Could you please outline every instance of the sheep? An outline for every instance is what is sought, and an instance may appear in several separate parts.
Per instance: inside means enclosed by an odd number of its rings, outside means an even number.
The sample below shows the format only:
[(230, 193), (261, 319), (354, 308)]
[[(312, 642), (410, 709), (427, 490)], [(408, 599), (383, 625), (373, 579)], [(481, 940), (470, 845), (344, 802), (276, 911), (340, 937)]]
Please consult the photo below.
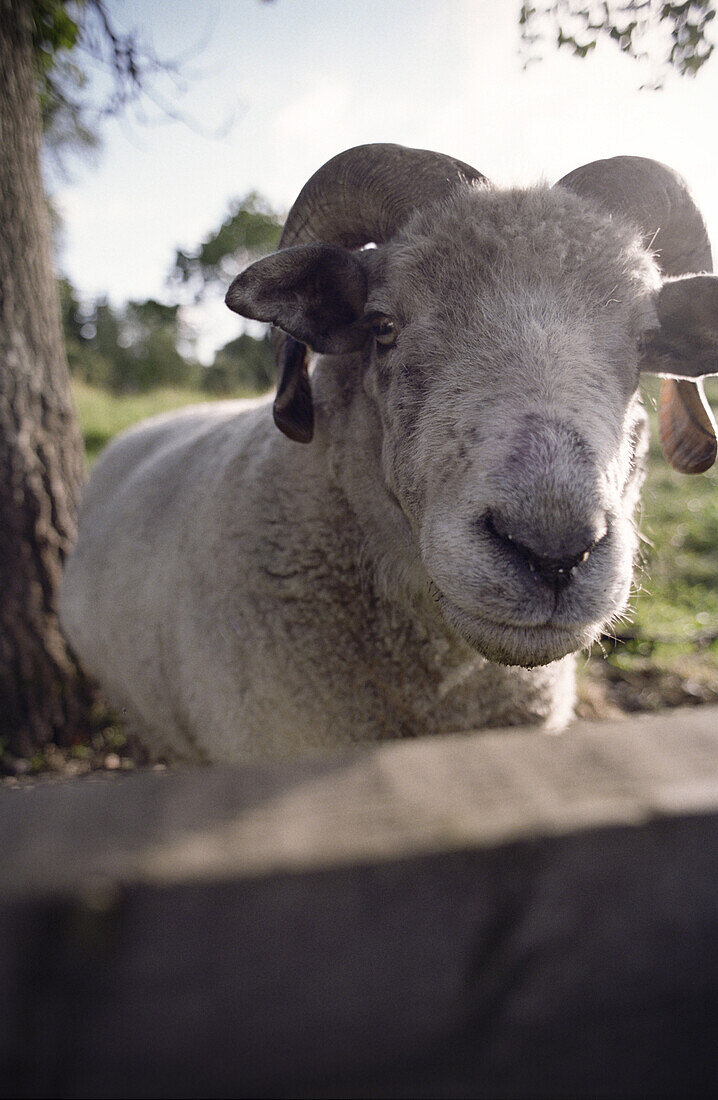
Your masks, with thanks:
[(634, 512), (642, 480), (648, 428), (637, 390), (641, 370), (663, 375), (662, 440), (668, 460), (684, 471), (703, 469), (715, 458), (715, 433), (699, 378), (718, 369), (718, 279), (709, 274), (712, 259), (704, 224), (681, 177), (656, 161), (624, 156), (583, 166), (553, 186), (498, 189), (471, 167), (442, 154), (390, 145), (370, 145), (340, 153), (312, 176), (289, 213), (278, 252), (255, 262), (235, 278), (225, 300), (233, 311), (274, 325), (281, 378), (275, 401), (222, 402), (155, 418), (128, 431), (105, 450), (85, 490), (76, 548), (68, 561), (61, 598), (61, 621), (74, 651), (155, 754), (200, 761), (247, 762), (366, 742), (528, 723), (555, 730), (569, 722), (574, 702), (574, 656), (623, 612), (629, 595), (636, 542)]

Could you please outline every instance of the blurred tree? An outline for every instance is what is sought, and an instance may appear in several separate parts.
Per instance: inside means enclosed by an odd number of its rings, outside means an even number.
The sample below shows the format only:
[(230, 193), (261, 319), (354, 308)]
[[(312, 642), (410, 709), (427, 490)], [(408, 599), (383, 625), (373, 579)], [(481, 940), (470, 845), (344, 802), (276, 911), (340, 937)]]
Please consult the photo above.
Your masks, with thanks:
[(220, 283), (224, 287), (250, 261), (275, 250), (281, 233), (283, 220), (259, 194), (253, 191), (240, 200), (231, 202), (227, 216), (218, 229), (209, 234), (196, 250), (189, 252), (178, 249), (169, 281), (190, 286), (198, 299), (214, 284)]
[[(173, 97), (161, 94), (159, 78), (178, 72), (177, 65), (159, 60), (132, 35), (118, 32), (104, 0), (0, 0), (0, 344), (0, 591), (0, 746), (23, 756), (53, 740), (66, 742), (89, 731), (90, 692), (61, 636), (56, 615), (56, 599), (63, 561), (74, 540), (78, 497), (85, 474), (83, 444), (72, 403), (56, 282), (53, 277), (48, 214), (40, 172), (43, 120), (50, 144), (93, 143), (98, 119), (133, 105), (137, 113), (150, 95), (162, 112), (176, 117)], [(106, 66), (105, 99), (92, 108), (97, 90), (88, 88), (86, 72), (93, 61)]]
[[(219, 228), (210, 233), (197, 249), (190, 251), (178, 250), (169, 279), (172, 284), (189, 288), (196, 300), (221, 292), (222, 296), (235, 275), (250, 262), (276, 249), (284, 220), (261, 195), (254, 191), (231, 203), (226, 217)], [(205, 370), (201, 386), (214, 395), (235, 393), (239, 390), (263, 392), (276, 383), (274, 358), (267, 333), (258, 339), (246, 332), (217, 351), (212, 365)]]
[(96, 332), (94, 324), (84, 311), (69, 280), (63, 277), (57, 280), (57, 285), (60, 302), (60, 310), (66, 353), (71, 374), (83, 381), (97, 385), (108, 386), (111, 373), (111, 364), (93, 347), (92, 340)]
[(614, 42), (621, 51), (634, 60), (651, 62), (655, 73), (647, 83), (651, 88), (660, 88), (667, 72), (674, 71), (681, 75), (695, 75), (711, 56), (714, 48), (708, 37), (708, 28), (715, 16), (715, 0), (687, 0), (681, 3), (657, 3), (653, 0), (601, 0), (592, 4), (581, 0), (545, 0), (521, 4), (519, 18), (524, 66), (540, 59), (541, 44), (552, 41), (559, 48), (568, 48), (575, 56), (584, 57), (595, 48), (600, 38), (605, 37)]
[(207, 392), (216, 395), (228, 395), (239, 391), (264, 392), (276, 384), (275, 359), (268, 331), (262, 338), (257, 339), (245, 332), (217, 351), (212, 365), (205, 369), (202, 386)]
[(49, 222), (40, 172), (41, 124), (33, 40), (33, 5), (26, 0), (0, 0), (0, 225), (0, 567), (0, 736), (13, 752), (25, 753), (59, 736), (69, 736), (84, 729), (88, 695), (59, 631), (55, 604), (62, 563), (75, 535), (77, 499), (84, 476), (84, 446), (74, 414), (60, 324), (57, 291), (52, 271)]
[[(179, 306), (163, 304), (153, 299), (140, 302), (128, 302), (119, 317), (119, 335), (116, 342), (123, 354), (116, 359), (116, 368), (111, 379), (112, 388), (119, 392), (144, 391), (160, 385), (198, 386), (200, 379), (201, 366), (180, 354), (177, 345), (180, 337)], [(108, 349), (106, 344), (103, 354), (107, 355)]]
[(163, 385), (199, 387), (203, 373), (200, 363), (181, 354), (177, 347), (180, 342), (189, 343), (179, 316), (181, 306), (174, 304), (168, 305), (152, 299), (127, 303), (117, 310), (103, 297), (96, 300), (89, 306), (81, 306), (69, 281), (63, 277), (58, 283), (65, 344), (71, 373), (84, 381), (121, 393), (141, 392)]
[(86, 75), (73, 59), (72, 52), (79, 44), (81, 37), (78, 17), (82, 3), (75, 4), (76, 11), (58, 0), (32, 0), (32, 43), (45, 148), (50, 150), (61, 164), (65, 150), (87, 152), (97, 147), (99, 139), (96, 129), (90, 124), (80, 99), (87, 84)]
[(62, 169), (69, 154), (86, 154), (100, 145), (99, 130), (104, 119), (130, 110), (139, 122), (147, 122), (150, 116), (178, 118), (200, 131), (205, 129), (202, 124), (177, 108), (177, 101), (187, 88), (186, 72), (188, 61), (201, 47), (192, 48), (176, 59), (160, 58), (148, 44), (139, 40), (135, 32), (124, 32), (116, 25), (108, 0), (25, 0), (32, 13), (32, 41), (45, 150)]
[(67, 278), (63, 276), (57, 280), (57, 285), (62, 325), (66, 343), (71, 340), (79, 341), (82, 337), (82, 331), (83, 325), (81, 305), (76, 296), (75, 289)]
[(121, 380), (125, 372), (128, 357), (121, 338), (121, 328), (118, 318), (108, 300), (103, 297), (94, 302), (87, 315), (83, 350), (96, 357), (94, 362), (99, 371), (99, 376), (86, 378), (89, 381), (106, 386), (111, 389), (122, 389)]

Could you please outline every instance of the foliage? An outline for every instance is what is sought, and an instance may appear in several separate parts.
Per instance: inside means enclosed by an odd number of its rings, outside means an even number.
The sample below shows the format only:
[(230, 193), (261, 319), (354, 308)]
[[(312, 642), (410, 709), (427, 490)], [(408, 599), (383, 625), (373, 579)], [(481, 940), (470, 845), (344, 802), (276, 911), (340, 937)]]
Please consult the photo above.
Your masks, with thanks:
[(276, 250), (282, 227), (282, 219), (257, 192), (251, 191), (242, 199), (232, 201), (226, 217), (218, 229), (209, 234), (196, 250), (189, 252), (178, 249), (170, 278), (175, 283), (193, 285), (199, 298), (212, 283), (228, 283), (249, 261)]
[[(180, 110), (176, 104), (187, 88), (188, 61), (202, 49), (202, 42), (176, 58), (160, 57), (138, 32), (121, 30), (107, 0), (29, 0), (33, 27), (33, 44), (46, 149), (60, 168), (64, 169), (67, 152), (86, 153), (99, 145), (99, 127), (106, 117), (129, 113), (142, 124), (157, 119), (179, 119), (198, 131), (208, 133), (206, 127)], [(231, 119), (214, 133), (225, 133), (231, 123)]]
[(191, 347), (191, 334), (182, 320), (182, 307), (177, 304), (166, 304), (153, 299), (129, 302), (117, 310), (103, 297), (85, 305), (80, 302), (69, 280), (62, 278), (58, 282), (62, 321), (70, 370), (75, 379), (119, 394), (145, 393), (160, 387), (181, 387), (218, 395), (263, 392), (275, 384), (274, 358), (269, 335), (257, 339), (245, 332), (219, 350), (212, 364), (205, 368), (179, 349)]
[[(173, 79), (176, 92), (179, 61), (160, 60), (134, 33), (118, 31), (107, 0), (30, 0), (33, 28), (33, 42), (46, 145), (58, 156), (68, 149), (88, 148), (96, 143), (97, 126), (103, 117), (150, 102), (165, 116), (179, 118), (173, 103), (159, 93), (161, 79)], [(206, 372), (185, 352), (190, 341), (182, 323), (181, 305), (165, 305), (157, 301), (131, 302), (117, 310), (102, 298), (83, 308), (67, 279), (58, 281), (68, 359), (73, 376), (120, 393), (138, 392), (162, 385), (196, 386), (215, 393), (230, 393), (239, 388), (266, 389), (273, 381), (272, 358), (267, 342), (246, 335), (221, 350)], [(225, 286), (247, 261), (275, 249), (281, 232), (281, 218), (259, 194), (253, 192), (231, 204), (224, 222), (193, 251), (178, 250), (170, 280), (176, 286), (189, 287), (199, 300), (210, 287)], [(93, 73), (92, 88), (87, 81), (87, 73)], [(108, 79), (98, 81), (103, 71)]]
[(653, 63), (655, 71), (649, 86), (659, 89), (667, 72), (694, 76), (711, 57), (714, 47), (707, 32), (715, 16), (715, 0), (686, 0), (680, 3), (656, 3), (652, 0), (604, 0), (588, 4), (583, 0), (545, 0), (540, 3), (526, 2), (521, 5), (519, 19), (525, 66), (540, 58), (540, 44), (553, 40), (558, 49), (568, 48), (574, 56), (584, 57), (594, 49), (602, 37), (613, 41), (622, 52), (635, 60)]
[(120, 346), (124, 354), (121, 361), (122, 374), (116, 378), (114, 388), (119, 391), (141, 391), (164, 385), (186, 386), (197, 385), (201, 369), (198, 364), (180, 353), (177, 344), (182, 335), (178, 305), (167, 305), (150, 298), (142, 302), (127, 302), (120, 316)]
[(86, 75), (72, 57), (82, 35), (80, 20), (85, 4), (83, 0), (73, 4), (65, 0), (32, 0), (32, 33), (41, 115), (46, 145), (60, 160), (65, 150), (88, 152), (99, 144), (98, 134), (87, 117), (87, 112), (83, 102), (87, 81)]
[(129, 302), (118, 311), (104, 298), (98, 299), (86, 308), (80, 304), (69, 281), (63, 278), (59, 283), (62, 319), (69, 365), (74, 377), (119, 393), (143, 392), (158, 386), (199, 386), (202, 368), (192, 359), (182, 355), (177, 348), (183, 334), (178, 305), (166, 305), (153, 299), (140, 302)]
[(61, 277), (57, 282), (66, 353), (71, 373), (74, 377), (99, 385), (109, 386), (112, 370), (110, 363), (92, 346), (87, 338), (87, 332), (81, 305), (69, 280)]
[(214, 395), (228, 395), (243, 389), (252, 392), (264, 392), (276, 384), (276, 372), (274, 356), (268, 332), (262, 339), (257, 339), (244, 332), (237, 338), (223, 346), (216, 354), (213, 364), (206, 369), (202, 384), (203, 389)]
[(74, 288), (66, 277), (60, 277), (57, 281), (57, 286), (60, 305), (62, 325), (66, 343), (80, 341), (82, 328), (81, 307)]
[[(177, 250), (169, 280), (178, 290), (183, 287), (190, 289), (196, 301), (224, 290), (233, 277), (248, 263), (276, 249), (281, 234), (282, 218), (260, 194), (254, 191), (232, 202), (225, 218), (219, 227), (208, 234), (195, 250)], [(261, 393), (276, 384), (274, 359), (268, 332), (260, 340), (245, 332), (218, 350), (212, 364), (205, 370), (201, 384), (205, 391), (215, 395), (226, 395), (242, 390)]]

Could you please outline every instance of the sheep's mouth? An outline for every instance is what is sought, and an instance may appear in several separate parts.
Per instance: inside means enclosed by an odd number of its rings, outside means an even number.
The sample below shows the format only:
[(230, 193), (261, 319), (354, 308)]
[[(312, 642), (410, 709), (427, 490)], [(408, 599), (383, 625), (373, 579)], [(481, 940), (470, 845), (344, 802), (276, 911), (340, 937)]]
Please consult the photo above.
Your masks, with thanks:
[(551, 663), (569, 654), (592, 644), (600, 633), (601, 623), (579, 624), (572, 626), (561, 625), (548, 621), (536, 624), (518, 626), (507, 622), (499, 622), (475, 613), (469, 614), (458, 607), (441, 592), (436, 586), (432, 585), (436, 604), (445, 620), (470, 645), (493, 663), (508, 665), (516, 665), (529, 668)]

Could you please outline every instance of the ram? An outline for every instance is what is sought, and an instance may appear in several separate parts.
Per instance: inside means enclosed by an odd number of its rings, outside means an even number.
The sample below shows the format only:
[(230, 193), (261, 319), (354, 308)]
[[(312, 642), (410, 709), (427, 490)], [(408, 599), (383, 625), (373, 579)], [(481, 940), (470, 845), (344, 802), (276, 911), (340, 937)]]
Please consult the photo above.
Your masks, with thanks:
[(635, 515), (648, 433), (637, 389), (641, 370), (663, 374), (662, 440), (668, 461), (685, 472), (708, 468), (716, 455), (715, 431), (698, 379), (718, 370), (718, 280), (710, 275), (711, 255), (704, 224), (681, 177), (658, 162), (625, 156), (584, 166), (552, 188), (495, 189), (474, 169), (447, 156), (389, 144), (347, 150), (327, 163), (307, 183), (289, 214), (278, 252), (256, 262), (234, 280), (226, 297), (231, 310), (275, 325), (281, 379), (273, 408), (268, 401), (221, 403), (154, 419), (116, 440), (99, 462), (86, 490), (76, 548), (67, 568), (60, 613), (68, 637), (81, 660), (157, 752), (195, 759), (242, 761), (358, 742), (530, 722), (553, 728), (566, 724), (574, 704), (574, 652), (590, 644), (627, 606), (636, 544)]

